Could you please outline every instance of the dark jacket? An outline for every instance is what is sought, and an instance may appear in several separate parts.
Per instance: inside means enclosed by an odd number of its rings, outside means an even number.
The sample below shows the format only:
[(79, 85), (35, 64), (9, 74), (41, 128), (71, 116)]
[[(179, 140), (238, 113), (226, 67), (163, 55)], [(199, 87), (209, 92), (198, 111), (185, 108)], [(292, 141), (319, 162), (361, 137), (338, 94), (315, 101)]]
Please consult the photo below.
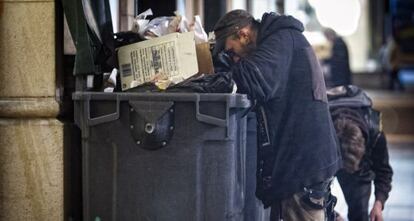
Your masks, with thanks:
[(231, 70), (239, 92), (247, 94), (251, 99), (257, 103), (256, 111), (258, 118), (258, 145), (257, 196), (268, 206), (277, 200), (283, 199), (303, 190), (304, 187), (325, 180), (334, 175), (341, 165), (335, 134), (328, 108), (325, 85), (319, 64), (311, 47), (303, 35), (303, 25), (297, 20), (290, 16), (280, 16), (273, 13), (264, 13), (258, 32), (257, 47), (252, 54), (233, 65)]
[[(375, 198), (384, 204), (388, 197), (391, 190), (391, 186), (393, 171), (389, 163), (389, 158), (387, 144), (385, 135), (381, 130), (380, 113), (372, 108), (372, 100), (359, 88), (352, 85), (339, 87), (328, 90), (330, 108), (334, 122), (338, 118), (343, 118), (357, 121), (360, 128), (364, 135), (366, 142), (366, 150), (360, 165), (360, 169), (352, 175), (357, 176), (360, 182), (369, 182), (374, 181), (375, 191)], [(344, 171), (340, 171), (339, 176), (344, 173)]]

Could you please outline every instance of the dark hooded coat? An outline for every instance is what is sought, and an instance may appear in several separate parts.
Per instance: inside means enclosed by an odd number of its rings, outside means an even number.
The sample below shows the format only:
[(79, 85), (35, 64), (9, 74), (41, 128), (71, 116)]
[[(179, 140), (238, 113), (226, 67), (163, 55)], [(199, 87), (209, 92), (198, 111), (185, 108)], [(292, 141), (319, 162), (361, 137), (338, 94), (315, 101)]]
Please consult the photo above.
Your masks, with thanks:
[(325, 84), (320, 66), (311, 46), (302, 34), (303, 26), (299, 21), (290, 16), (281, 16), (274, 13), (265, 13), (262, 18), (258, 32), (257, 41), (257, 47), (255, 51), (232, 66), (232, 76), (238, 87), (238, 92), (247, 94), (256, 104), (256, 113), (258, 117), (258, 140), (257, 195), (267, 207), (274, 202), (283, 199), (303, 190), (304, 187), (323, 181), (334, 175), (341, 165), (340, 154), (328, 107)]

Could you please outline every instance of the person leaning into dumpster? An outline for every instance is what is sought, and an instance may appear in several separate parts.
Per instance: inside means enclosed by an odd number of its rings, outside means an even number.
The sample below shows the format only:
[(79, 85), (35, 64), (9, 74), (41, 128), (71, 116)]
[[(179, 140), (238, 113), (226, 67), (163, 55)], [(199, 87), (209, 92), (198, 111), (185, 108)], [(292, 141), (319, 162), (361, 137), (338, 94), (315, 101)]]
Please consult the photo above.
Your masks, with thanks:
[(214, 27), (216, 45), (213, 52), (216, 70), (222, 72), (226, 71), (230, 74), (237, 85), (238, 92), (246, 94), (256, 104), (254, 109), (258, 120), (258, 155), (256, 195), (263, 202), (265, 207), (271, 207), (271, 220), (298, 221), (322, 221), (331, 216), (336, 199), (330, 193), (330, 185), (332, 178), (341, 166), (340, 153), (327, 103), (326, 89), (321, 69), (312, 48), (302, 33), (304, 29), (302, 23), (290, 16), (278, 15), (274, 13), (265, 13), (259, 23), (249, 13), (243, 10), (234, 10), (223, 16)]

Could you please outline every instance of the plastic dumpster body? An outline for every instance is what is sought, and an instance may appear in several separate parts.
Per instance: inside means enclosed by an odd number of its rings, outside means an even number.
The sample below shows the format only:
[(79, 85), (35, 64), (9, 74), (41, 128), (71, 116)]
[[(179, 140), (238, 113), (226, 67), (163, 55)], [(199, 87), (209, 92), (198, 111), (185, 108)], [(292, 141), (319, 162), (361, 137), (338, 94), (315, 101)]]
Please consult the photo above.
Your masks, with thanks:
[(244, 221), (270, 221), (270, 208), (264, 209), (263, 203), (257, 198), (255, 194), (256, 186), (256, 179), (257, 157), (257, 124), (256, 115), (254, 112), (250, 112), (247, 116), (247, 128), (246, 151), (246, 166), (246, 195), (245, 202)]
[(246, 117), (240, 118), (250, 104), (244, 95), (180, 93), (110, 93), (77, 92), (72, 95), (75, 102), (75, 119), (82, 131), (83, 195), (84, 220), (101, 220), (176, 221), (237, 221), (244, 220), (246, 193)]

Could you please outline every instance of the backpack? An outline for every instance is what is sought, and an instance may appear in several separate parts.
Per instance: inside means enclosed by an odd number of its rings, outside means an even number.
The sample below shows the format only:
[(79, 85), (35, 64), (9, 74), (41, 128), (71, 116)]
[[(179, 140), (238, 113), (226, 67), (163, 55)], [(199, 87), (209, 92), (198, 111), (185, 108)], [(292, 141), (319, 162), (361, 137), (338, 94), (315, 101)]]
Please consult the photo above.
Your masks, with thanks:
[(331, 113), (332, 119), (334, 120), (338, 117), (343, 117), (348, 118), (355, 121), (359, 123), (361, 130), (366, 134), (367, 142), (366, 140), (368, 146), (374, 146), (377, 139), (382, 129), (381, 126), (381, 116), (380, 112), (373, 109), (372, 105), (372, 101), (370, 97), (360, 88), (356, 86), (352, 85), (348, 85), (344, 86), (340, 86), (327, 90), (329, 108)]

